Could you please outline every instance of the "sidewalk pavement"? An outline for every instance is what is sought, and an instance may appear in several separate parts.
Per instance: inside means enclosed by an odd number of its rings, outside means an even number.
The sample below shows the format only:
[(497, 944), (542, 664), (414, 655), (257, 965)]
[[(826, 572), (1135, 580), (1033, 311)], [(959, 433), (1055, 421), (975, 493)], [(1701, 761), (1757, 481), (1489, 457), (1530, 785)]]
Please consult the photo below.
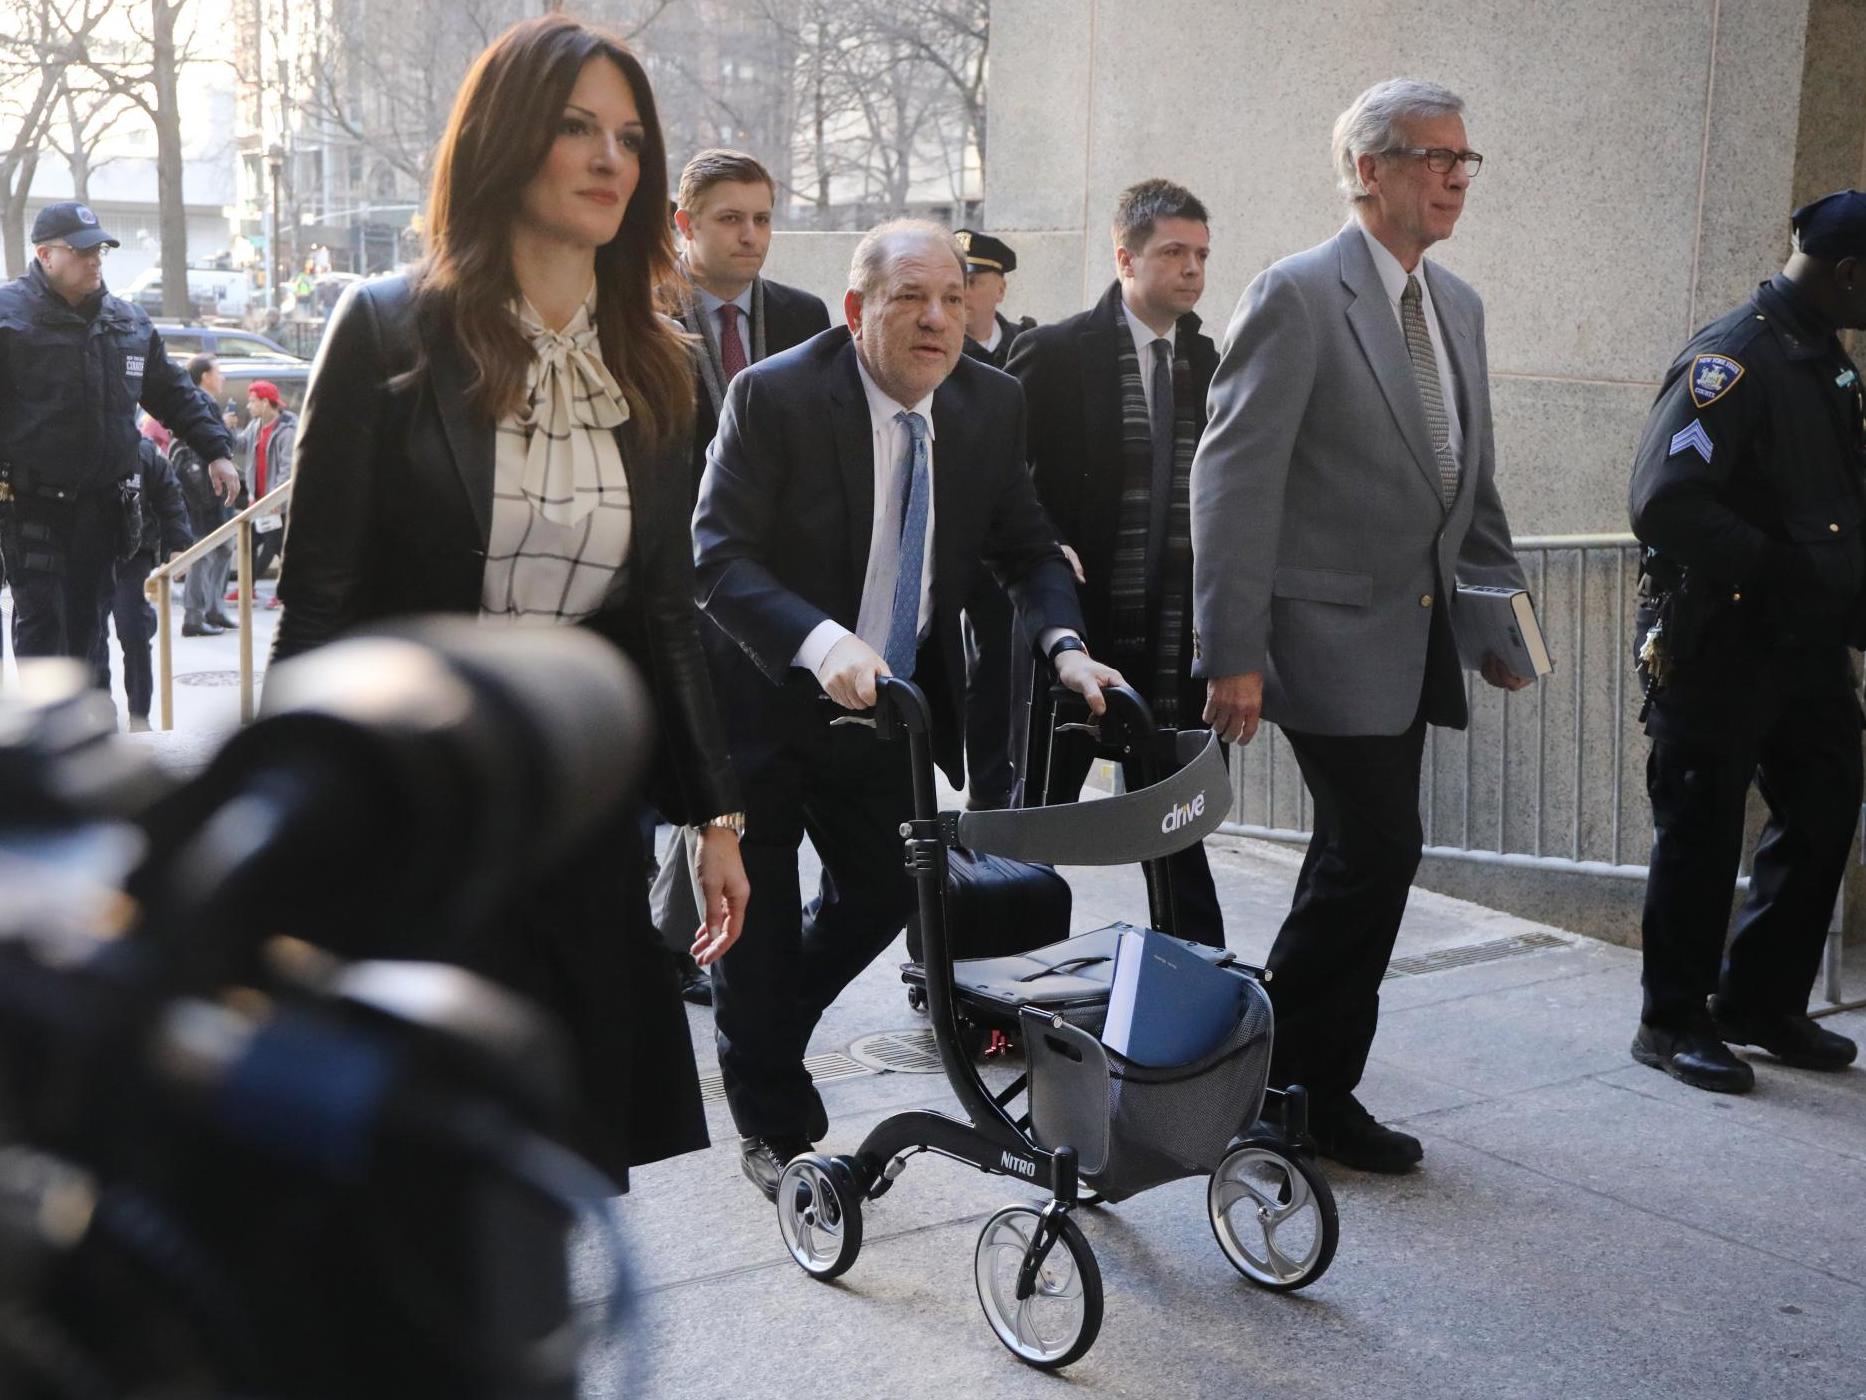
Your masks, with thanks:
[[(1757, 1057), (1758, 1088), (1742, 1099), (1696, 1092), (1629, 1059), (1639, 1002), (1637, 953), (1438, 895), (1415, 890), (1383, 997), (1382, 1025), (1362, 1091), (1369, 1108), (1424, 1140), (1424, 1169), (1404, 1178), (1382, 1178), (1323, 1163), (1341, 1207), (1340, 1248), (1327, 1274), (1298, 1295), (1269, 1295), (1237, 1276), (1212, 1240), (1201, 1177), (1078, 1214), (1105, 1280), (1106, 1318), (1096, 1346), (1058, 1379), (1022, 1367), (990, 1333), (973, 1290), (972, 1252), (985, 1215), (1040, 1194), (1028, 1185), (923, 1154), (864, 1216), (864, 1243), (854, 1267), (834, 1284), (812, 1281), (786, 1255), (771, 1208), (739, 1174), (734, 1131), (722, 1101), (708, 1102), (713, 1149), (640, 1170), (621, 1209), (638, 1297), (630, 1358), (602, 1357), (585, 1393), (721, 1400), (809, 1397), (1284, 1397), (1795, 1397), (1866, 1396), (1866, 1069), (1821, 1076)], [(1215, 837), (1209, 844), (1233, 949), (1261, 960), (1286, 909), (1299, 856), (1263, 843)], [(852, 1151), (875, 1121), (904, 1107), (955, 1108), (940, 1073), (865, 1073), (822, 1084), (832, 1123), (825, 1151)], [(870, 1032), (925, 1029), (903, 1000), (898, 941), (824, 1018), (810, 1053), (831, 1056)], [(1146, 913), (1138, 870), (1070, 869), (1077, 932)], [(700, 1070), (716, 1073), (709, 1014), (689, 1009)], [(1824, 1023), (1866, 1039), (1866, 1013)]]
[[(1382, 1025), (1361, 1094), (1372, 1111), (1424, 1140), (1424, 1170), (1397, 1179), (1325, 1165), (1341, 1210), (1340, 1248), (1327, 1274), (1298, 1295), (1269, 1295), (1241, 1279), (1219, 1253), (1206, 1218), (1204, 1179), (1176, 1182), (1117, 1205), (1078, 1212), (1105, 1281), (1106, 1316), (1098, 1343), (1059, 1379), (1023, 1368), (990, 1333), (973, 1290), (972, 1253), (983, 1217), (1005, 1204), (1039, 1199), (1031, 1186), (923, 1154), (864, 1216), (865, 1242), (853, 1269), (831, 1285), (808, 1279), (783, 1250), (773, 1210), (739, 1174), (735, 1134), (717, 1088), (710, 1013), (688, 1009), (701, 1074), (710, 1076), (713, 1149), (639, 1170), (620, 1210), (637, 1298), (626, 1346), (595, 1357), (585, 1394), (731, 1400), (861, 1397), (1330, 1397), (1677, 1397), (1697, 1400), (1866, 1398), (1866, 1069), (1821, 1076), (1757, 1057), (1757, 1091), (1743, 1099), (1700, 1093), (1629, 1060), (1638, 1003), (1638, 953), (1415, 889), (1383, 999)], [(865, 1073), (845, 1052), (872, 1032), (926, 1030), (904, 1001), (899, 941), (830, 1010), (813, 1041), (833, 1125), (824, 1150), (852, 1152), (877, 1120), (904, 1107), (955, 1108), (940, 1073)], [(1214, 837), (1208, 844), (1233, 949), (1260, 962), (1288, 905), (1299, 855), (1266, 843)], [(237, 722), (235, 637), (175, 640), (176, 686), (178, 736), (158, 742), (170, 759), (197, 764)], [(1073, 868), (1076, 931), (1146, 915), (1139, 870)], [(260, 611), (254, 652), (264, 658), (277, 614)], [(1866, 1040), (1866, 1012), (1824, 1023)], [(583, 1258), (586, 1293), (600, 1288), (593, 1258)]]

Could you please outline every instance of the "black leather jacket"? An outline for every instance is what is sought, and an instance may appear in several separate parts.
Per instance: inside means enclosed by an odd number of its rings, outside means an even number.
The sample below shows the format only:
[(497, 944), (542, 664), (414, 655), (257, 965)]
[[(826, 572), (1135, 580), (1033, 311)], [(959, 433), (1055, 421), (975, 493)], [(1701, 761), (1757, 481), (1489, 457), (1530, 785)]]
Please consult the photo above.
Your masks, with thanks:
[(52, 289), (36, 261), (26, 274), (0, 287), (0, 461), (8, 465), (13, 486), (28, 490), (77, 492), (129, 478), (137, 470), (139, 437), (134, 416), (138, 403), (207, 461), (229, 457), (233, 446), (215, 405), (170, 359), (146, 312), (101, 290), (75, 308)]
[[(293, 498), (279, 592), (286, 608), (275, 639), (275, 659), (299, 654), (358, 624), (413, 613), (475, 613), (479, 610), (492, 505), (494, 428), (472, 421), (467, 405), (468, 370), (450, 334), (417, 310), (409, 279), (397, 276), (357, 285), (334, 313), (309, 384), (296, 445)], [(688, 508), (688, 438), (650, 446), (629, 422), (618, 430), (631, 494), (632, 538), (625, 588), (585, 624), (620, 645), (648, 680), (658, 708), (661, 764), (651, 796), (658, 809), (674, 821), (694, 822), (741, 808), (740, 799), (699, 638)], [(424, 351), (425, 368), (411, 376)]]

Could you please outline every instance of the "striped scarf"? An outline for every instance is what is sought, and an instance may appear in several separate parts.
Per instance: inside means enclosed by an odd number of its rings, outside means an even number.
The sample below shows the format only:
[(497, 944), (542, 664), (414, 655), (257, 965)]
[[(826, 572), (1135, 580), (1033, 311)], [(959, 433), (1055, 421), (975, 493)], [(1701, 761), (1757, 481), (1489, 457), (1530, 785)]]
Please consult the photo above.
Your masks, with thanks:
[(1189, 474), (1202, 427), (1182, 338), (1176, 338), (1173, 367), (1174, 419), (1172, 482), (1163, 555), (1159, 562), (1157, 590), (1149, 597), (1146, 558), (1152, 471), (1152, 437), (1140, 362), (1130, 335), (1120, 335), (1119, 372), (1123, 410), (1123, 485), (1110, 587), (1112, 646), (1108, 660), (1137, 682), (1162, 727), (1178, 727), (1180, 685), (1186, 669), (1187, 616), (1191, 581), (1191, 544), (1189, 522)]

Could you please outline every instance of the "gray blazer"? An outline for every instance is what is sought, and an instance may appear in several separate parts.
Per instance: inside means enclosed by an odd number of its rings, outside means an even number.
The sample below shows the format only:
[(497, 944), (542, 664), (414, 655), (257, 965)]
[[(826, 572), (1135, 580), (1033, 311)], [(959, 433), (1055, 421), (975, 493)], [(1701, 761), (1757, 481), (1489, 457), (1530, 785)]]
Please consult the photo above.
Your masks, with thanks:
[(1453, 582), (1523, 586), (1495, 479), (1482, 303), (1473, 289), (1434, 263), (1424, 267), (1453, 368), (1464, 446), (1459, 491), (1448, 513), (1442, 503), (1434, 455), (1402, 332), (1357, 224), (1352, 220), (1334, 239), (1275, 263), (1252, 281), (1235, 312), (1209, 396), (1210, 419), (1191, 470), (1191, 508), (1195, 563), (1195, 674), (1211, 677), (1264, 672), (1264, 717), (1295, 730), (1332, 735), (1397, 735), (1413, 721), (1421, 698), (1433, 602), (1454, 596)]

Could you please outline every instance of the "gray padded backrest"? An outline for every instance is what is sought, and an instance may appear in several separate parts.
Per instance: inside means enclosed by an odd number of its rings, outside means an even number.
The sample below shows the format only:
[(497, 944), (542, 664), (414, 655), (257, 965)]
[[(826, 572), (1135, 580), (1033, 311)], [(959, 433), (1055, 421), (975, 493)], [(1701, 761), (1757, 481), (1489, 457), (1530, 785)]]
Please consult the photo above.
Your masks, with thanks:
[[(1061, 865), (1112, 865), (1154, 860), (1190, 846), (1219, 828), (1229, 813), (1233, 793), (1217, 735), (1204, 730), (1204, 742), (1194, 757), (1168, 779), (1138, 791), (1100, 800), (1018, 810), (965, 812), (957, 820), (958, 843), (966, 848), (1019, 860)], [(1198, 739), (1198, 731), (1181, 738)]]

